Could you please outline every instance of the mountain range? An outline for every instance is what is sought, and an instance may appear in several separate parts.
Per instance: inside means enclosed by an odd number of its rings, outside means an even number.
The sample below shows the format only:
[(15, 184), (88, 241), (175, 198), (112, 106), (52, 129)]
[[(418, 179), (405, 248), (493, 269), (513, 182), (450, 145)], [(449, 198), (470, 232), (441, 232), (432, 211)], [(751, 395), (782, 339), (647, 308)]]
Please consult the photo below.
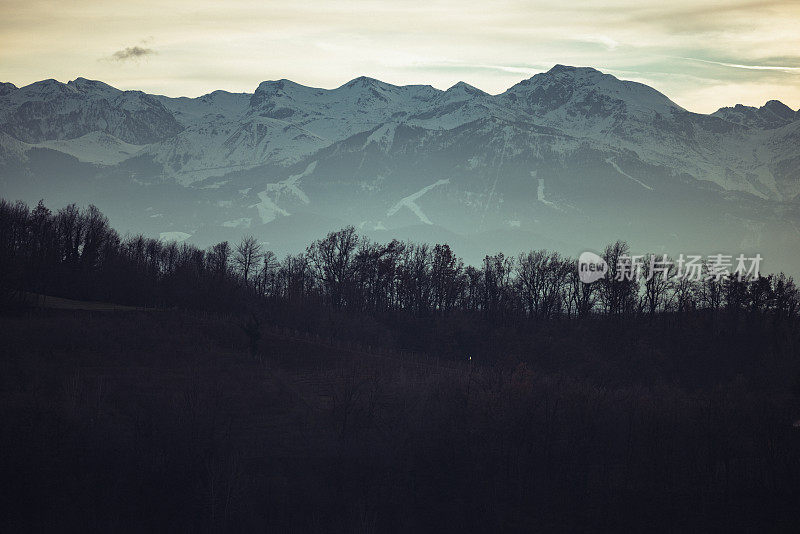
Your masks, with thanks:
[(549, 248), (573, 255), (624, 238), (636, 253), (763, 254), (765, 268), (800, 273), (800, 113), (773, 99), (760, 108), (738, 105), (707, 114), (691, 113), (648, 85), (619, 79), (592, 68), (557, 65), (494, 96), (462, 82), (442, 91), (427, 85), (396, 86), (363, 76), (334, 89), (309, 88), (288, 80), (263, 81), (252, 94), (216, 91), (197, 98), (175, 98), (117, 89), (102, 82), (81, 78), (65, 83), (47, 79), (24, 87), (0, 83), (0, 196), (34, 202), (43, 197), (52, 208), (68, 202), (96, 203), (117, 228), (205, 245), (251, 233), (279, 253), (295, 252), (326, 232), (351, 223), (372, 238), (448, 242), (471, 263), (487, 253)]

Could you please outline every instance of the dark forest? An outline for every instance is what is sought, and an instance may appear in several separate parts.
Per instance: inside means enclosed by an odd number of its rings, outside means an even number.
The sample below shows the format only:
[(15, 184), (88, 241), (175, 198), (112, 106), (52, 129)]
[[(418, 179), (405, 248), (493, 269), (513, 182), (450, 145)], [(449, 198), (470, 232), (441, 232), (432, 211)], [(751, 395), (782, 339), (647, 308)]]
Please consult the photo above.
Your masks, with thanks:
[[(539, 249), (512, 258), (499, 253), (467, 266), (447, 244), (374, 243), (349, 226), (311, 243), (305, 252), (279, 259), (253, 236), (201, 250), (191, 245), (117, 233), (97, 207), (48, 209), (0, 199), (0, 315), (2, 438), (0, 465), (9, 494), (1, 502), (8, 531), (86, 530), (90, 531), (469, 532), (656, 531), (671, 532), (796, 531), (800, 497), (800, 295), (792, 278), (781, 273), (749, 278), (706, 276), (700, 281), (651, 277), (581, 283), (575, 259)], [(623, 240), (598, 248), (611, 268), (631, 251)]]

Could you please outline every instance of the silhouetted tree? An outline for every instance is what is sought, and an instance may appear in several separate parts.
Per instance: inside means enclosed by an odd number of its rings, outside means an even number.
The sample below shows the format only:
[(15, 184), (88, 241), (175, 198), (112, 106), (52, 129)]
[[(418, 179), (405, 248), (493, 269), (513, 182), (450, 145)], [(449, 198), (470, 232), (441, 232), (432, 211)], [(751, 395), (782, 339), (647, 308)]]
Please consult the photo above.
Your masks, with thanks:
[(359, 242), (359, 237), (356, 233), (354, 227), (350, 226), (336, 232), (329, 233), (326, 238), (314, 242), (308, 247), (306, 255), (314, 271), (315, 276), (319, 279), (333, 306), (338, 307), (342, 305), (347, 289), (347, 285), (352, 281), (353, 269), (353, 256)]
[(238, 269), (239, 274), (241, 275), (246, 286), (249, 284), (249, 277), (260, 261), (261, 255), (261, 246), (253, 236), (244, 236), (237, 246), (233, 260)]

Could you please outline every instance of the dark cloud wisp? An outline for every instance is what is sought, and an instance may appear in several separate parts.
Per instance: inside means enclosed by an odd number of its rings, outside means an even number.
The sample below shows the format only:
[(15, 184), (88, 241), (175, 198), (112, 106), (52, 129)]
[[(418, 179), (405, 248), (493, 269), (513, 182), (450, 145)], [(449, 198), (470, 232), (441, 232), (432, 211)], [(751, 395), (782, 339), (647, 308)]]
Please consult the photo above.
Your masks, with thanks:
[(142, 58), (156, 53), (153, 49), (137, 46), (132, 46), (115, 52), (111, 55), (110, 59), (117, 61), (123, 61)]

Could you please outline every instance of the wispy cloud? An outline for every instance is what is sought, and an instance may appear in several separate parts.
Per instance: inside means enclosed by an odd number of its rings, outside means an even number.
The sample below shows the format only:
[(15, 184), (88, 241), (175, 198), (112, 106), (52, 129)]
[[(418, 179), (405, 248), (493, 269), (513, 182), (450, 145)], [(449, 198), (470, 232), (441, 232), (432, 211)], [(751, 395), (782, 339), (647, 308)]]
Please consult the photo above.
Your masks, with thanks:
[(121, 50), (114, 52), (109, 58), (115, 61), (123, 61), (140, 59), (156, 53), (153, 49), (139, 46), (133, 46), (131, 47), (127, 47)]
[(599, 44), (605, 46), (609, 50), (614, 50), (619, 46), (619, 42), (605, 35), (598, 34), (596, 35), (583, 35), (578, 37), (577, 40), (584, 41), (590, 43), (594, 43)]
[(791, 73), (800, 73), (800, 67), (795, 67), (771, 65), (748, 65), (723, 62), (687, 57), (681, 58), (683, 59), (722, 66), (732, 68), (752, 70), (757, 70), (780, 71)]
[(488, 71), (502, 73), (506, 73), (528, 77), (548, 69), (551, 65), (510, 65), (483, 63), (471, 63), (455, 60), (441, 60), (443, 61), (421, 62), (417, 62), (409, 65), (409, 69), (428, 71), (449, 71), (470, 73), (468, 72)]

